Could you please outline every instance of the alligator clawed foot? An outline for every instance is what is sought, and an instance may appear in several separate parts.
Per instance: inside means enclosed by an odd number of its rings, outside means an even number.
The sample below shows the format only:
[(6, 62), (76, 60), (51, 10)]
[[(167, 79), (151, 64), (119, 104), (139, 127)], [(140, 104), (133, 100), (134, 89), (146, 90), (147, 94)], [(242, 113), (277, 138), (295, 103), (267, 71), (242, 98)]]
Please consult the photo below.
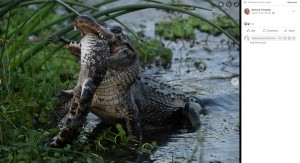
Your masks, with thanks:
[(52, 141), (47, 143), (47, 146), (54, 148), (59, 148), (64, 146), (64, 143), (59, 135), (57, 136), (55, 136), (52, 140)]
[(60, 37), (58, 36), (51, 36), (47, 38), (48, 41), (55, 42), (55, 43), (60, 41)]
[(67, 39), (64, 39), (64, 38), (57, 36), (50, 36), (49, 38), (48, 36), (48, 41), (50, 41), (56, 43), (60, 41), (61, 42), (68, 44), (72, 42), (75, 42)]

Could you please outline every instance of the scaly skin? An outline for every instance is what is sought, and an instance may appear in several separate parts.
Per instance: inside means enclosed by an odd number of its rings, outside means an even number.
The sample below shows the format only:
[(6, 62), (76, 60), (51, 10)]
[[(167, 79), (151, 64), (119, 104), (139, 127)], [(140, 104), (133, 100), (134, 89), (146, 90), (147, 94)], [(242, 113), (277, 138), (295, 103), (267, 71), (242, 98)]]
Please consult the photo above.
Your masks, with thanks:
[[(199, 103), (193, 98), (189, 97), (169, 86), (158, 82), (149, 78), (141, 77), (140, 72), (140, 66), (138, 57), (133, 47), (122, 33), (121, 28), (116, 26), (110, 27), (103, 23), (98, 25), (89, 16), (81, 16), (79, 18), (81, 25), (75, 25), (85, 37), (89, 33), (98, 34), (98, 39), (102, 41), (105, 40), (108, 42), (109, 51), (108, 57), (103, 60), (107, 62), (107, 70), (103, 67), (102, 71), (96, 73), (103, 75), (103, 81), (99, 80), (92, 91), (88, 92), (86, 100), (88, 110), (102, 119), (102, 123), (113, 124), (125, 122), (127, 133), (134, 136), (140, 141), (142, 138), (141, 129), (145, 130), (161, 128), (169, 126), (175, 122), (183, 119), (187, 119), (193, 128), (197, 129), (200, 125), (200, 114), (203, 110)], [(56, 113), (62, 118), (68, 109), (67, 119), (73, 116), (72, 112), (74, 103), (77, 104), (80, 99), (76, 92), (80, 92), (80, 87), (76, 87), (71, 91), (62, 91), (59, 105), (56, 109)], [(72, 53), (76, 56), (81, 56), (82, 61), (83, 50), (86, 48), (82, 40), (80, 44), (70, 41), (69, 46)], [(64, 143), (55, 143), (61, 146), (67, 143), (72, 142), (75, 137), (65, 136)], [(77, 120), (81, 123), (85, 120), (86, 112), (78, 116), (82, 119), (77, 118), (73, 119), (75, 124)], [(83, 65), (93, 61), (87, 59), (85, 63), (81, 62), (81, 68), (85, 71), (95, 67), (87, 68)], [(88, 79), (81, 70), (79, 82)], [(91, 55), (103, 56), (105, 52), (98, 53), (91, 53)], [(64, 131), (68, 132), (69, 125), (65, 125)], [(100, 48), (96, 44), (93, 48)]]

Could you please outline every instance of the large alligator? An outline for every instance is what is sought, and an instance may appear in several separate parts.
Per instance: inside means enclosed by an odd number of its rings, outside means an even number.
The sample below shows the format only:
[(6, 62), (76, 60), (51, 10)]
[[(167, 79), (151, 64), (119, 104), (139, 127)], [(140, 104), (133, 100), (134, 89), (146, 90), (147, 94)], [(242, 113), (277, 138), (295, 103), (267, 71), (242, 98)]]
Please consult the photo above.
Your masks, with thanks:
[(189, 97), (169, 86), (151, 79), (140, 74), (140, 65), (138, 56), (133, 47), (122, 33), (122, 29), (118, 26), (109, 26), (104, 23), (97, 23), (91, 16), (81, 15), (75, 19), (74, 24), (76, 29), (80, 31), (83, 37), (79, 44), (71, 41), (64, 41), (68, 43), (71, 52), (76, 56), (80, 56), (81, 60), (81, 67), (77, 86), (72, 90), (62, 91), (60, 97), (60, 101), (55, 111), (56, 115), (61, 118), (66, 115), (66, 120), (61, 131), (53, 140), (49, 145), (53, 147), (61, 147), (67, 143), (71, 143), (77, 137), (89, 111), (102, 119), (102, 123), (113, 124), (121, 123), (125, 124), (128, 135), (135, 136), (139, 142), (142, 138), (142, 130), (146, 130), (166, 127), (184, 119), (188, 121), (192, 128), (197, 129), (200, 125), (200, 114), (204, 111), (196, 98)]

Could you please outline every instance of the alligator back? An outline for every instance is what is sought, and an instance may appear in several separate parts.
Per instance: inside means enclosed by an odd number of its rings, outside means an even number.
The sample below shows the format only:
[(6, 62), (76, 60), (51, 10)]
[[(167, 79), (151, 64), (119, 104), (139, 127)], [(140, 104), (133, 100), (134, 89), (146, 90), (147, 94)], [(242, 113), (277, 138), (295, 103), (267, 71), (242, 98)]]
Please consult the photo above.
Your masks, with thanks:
[(162, 128), (167, 127), (176, 122), (182, 120), (182, 112), (184, 107), (187, 102), (187, 97), (181, 92), (176, 90), (172, 87), (154, 80), (147, 77), (139, 77), (133, 85), (131, 89), (131, 93), (133, 94), (135, 101), (136, 105), (138, 106), (141, 118), (141, 125), (144, 130)]

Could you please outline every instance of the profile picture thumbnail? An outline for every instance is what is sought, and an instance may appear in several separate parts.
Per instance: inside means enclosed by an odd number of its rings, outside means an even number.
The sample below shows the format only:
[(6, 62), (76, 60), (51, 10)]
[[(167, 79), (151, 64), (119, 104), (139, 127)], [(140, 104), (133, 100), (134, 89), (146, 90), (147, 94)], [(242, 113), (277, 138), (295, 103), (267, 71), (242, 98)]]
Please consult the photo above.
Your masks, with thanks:
[(249, 8), (245, 8), (244, 11), (245, 14), (248, 15), (250, 14), (250, 9)]

